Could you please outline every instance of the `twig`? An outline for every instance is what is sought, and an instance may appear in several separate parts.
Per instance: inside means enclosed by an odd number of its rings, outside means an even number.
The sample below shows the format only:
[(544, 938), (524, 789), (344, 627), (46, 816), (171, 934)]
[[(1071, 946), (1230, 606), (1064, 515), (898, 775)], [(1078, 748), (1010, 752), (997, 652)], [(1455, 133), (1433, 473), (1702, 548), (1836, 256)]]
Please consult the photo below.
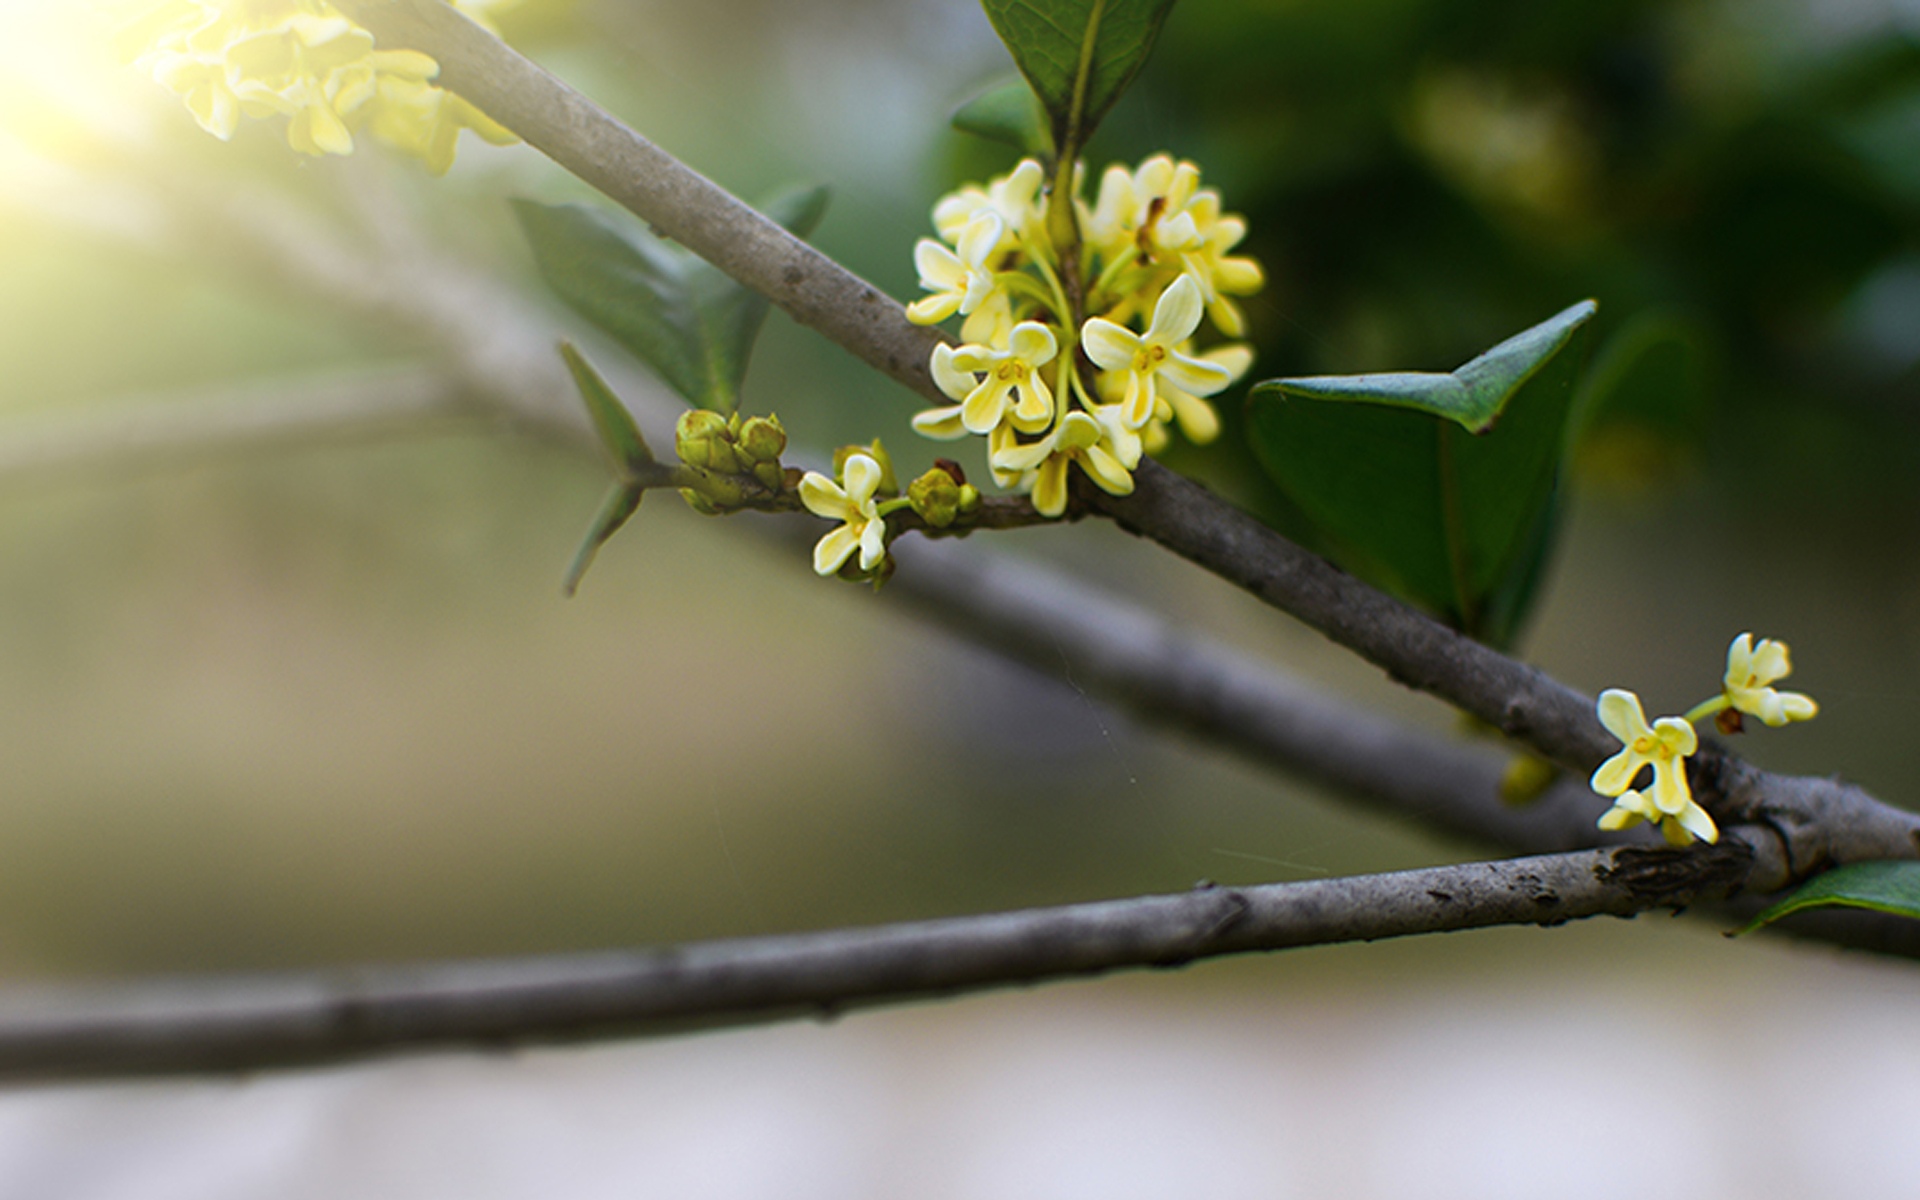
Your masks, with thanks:
[(1225, 955), (1502, 925), (1551, 924), (1602, 914), (1625, 916), (1722, 894), (1745, 873), (1747, 848), (1738, 841), (1686, 852), (1624, 848), (1318, 881), (1233, 888), (1203, 885), (1188, 893), (802, 935), (721, 941), (642, 952), (407, 967), (10, 994), (0, 1012), (0, 1078), (153, 1074), (289, 1066), (451, 1046), (493, 1047), (762, 1021), (1142, 967), (1168, 967)]

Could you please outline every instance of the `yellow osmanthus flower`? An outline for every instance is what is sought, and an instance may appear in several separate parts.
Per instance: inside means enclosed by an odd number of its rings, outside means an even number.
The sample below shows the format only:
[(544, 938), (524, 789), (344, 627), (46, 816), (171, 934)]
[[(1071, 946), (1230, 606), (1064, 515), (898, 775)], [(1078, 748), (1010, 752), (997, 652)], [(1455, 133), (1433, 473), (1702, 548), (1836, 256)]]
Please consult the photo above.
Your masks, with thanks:
[(1143, 335), (1099, 317), (1089, 318), (1083, 328), (1081, 341), (1088, 356), (1101, 369), (1124, 373), (1126, 381), (1122, 412), (1129, 427), (1139, 429), (1152, 418), (1157, 406), (1156, 381), (1162, 380), (1190, 396), (1209, 396), (1226, 388), (1232, 377), (1227, 367), (1185, 354), (1180, 348), (1193, 336), (1203, 314), (1199, 290), (1190, 278), (1184, 275), (1169, 285), (1156, 302), (1151, 322)]
[(973, 216), (958, 236), (956, 250), (950, 250), (939, 241), (923, 238), (917, 242), (914, 256), (922, 287), (933, 293), (907, 305), (906, 317), (916, 324), (933, 325), (957, 313), (964, 315), (974, 313), (997, 291), (990, 260), (1004, 231), (1004, 221), (993, 211), (982, 210)]
[(956, 244), (969, 223), (982, 212), (991, 212), (1003, 222), (1002, 234), (994, 252), (1010, 249), (1015, 241), (1036, 236), (1046, 225), (1046, 201), (1041, 192), (1045, 177), (1041, 164), (1033, 159), (1023, 159), (1009, 175), (992, 180), (984, 189), (968, 185), (941, 199), (933, 209), (933, 222), (937, 232), (946, 241)]
[[(1616, 798), (1616, 807), (1602, 818), (1603, 827), (1616, 828), (1633, 823), (1634, 813), (1651, 820), (1640, 810), (1650, 804), (1670, 840), (1675, 836), (1667, 824), (1670, 819), (1677, 827), (1711, 842), (1718, 837), (1709, 818), (1693, 801), (1685, 773), (1685, 758), (1698, 750), (1698, 738), (1691, 724), (1681, 718), (1663, 717), (1649, 726), (1638, 695), (1623, 689), (1608, 689), (1600, 695), (1596, 712), (1603, 726), (1624, 744), (1621, 750), (1603, 763), (1591, 777), (1591, 789), (1603, 796)], [(1622, 802), (1643, 767), (1652, 766), (1654, 782), (1650, 793), (1630, 802)], [(1692, 833), (1696, 827), (1712, 831), (1712, 836)]]
[(1069, 413), (1046, 438), (1033, 444), (1011, 446), (992, 453), (992, 464), (997, 472), (1035, 472), (1032, 493), (1035, 510), (1048, 517), (1057, 517), (1065, 511), (1067, 497), (1067, 468), (1076, 461), (1096, 484), (1112, 495), (1128, 495), (1135, 488), (1131, 475), (1108, 446), (1100, 422), (1083, 410)]
[[(514, 135), (462, 99), (431, 85), (439, 67), (430, 56), (410, 50), (376, 50), (371, 34), (323, 0), (166, 0), (129, 28), (142, 47), (133, 62), (181, 98), (202, 129), (224, 140), (232, 138), (241, 117), (286, 116), (288, 143), (299, 152), (319, 156), (352, 153), (355, 129), (366, 128), (375, 138), (422, 159), (438, 174), (450, 167), (459, 130), (469, 128), (496, 145), (516, 141)], [(472, 0), (466, 11), (485, 21)]]
[(1664, 812), (1644, 793), (1630, 789), (1615, 798), (1613, 807), (1601, 816), (1597, 824), (1602, 830), (1615, 831), (1627, 828), (1644, 821), (1654, 824), (1671, 846), (1684, 846), (1696, 839), (1710, 843), (1718, 842), (1718, 830), (1710, 815), (1690, 798), (1677, 814)]
[(952, 356), (952, 366), (960, 371), (984, 376), (963, 400), (961, 418), (964, 428), (974, 434), (989, 434), (1005, 420), (1023, 433), (1037, 433), (1048, 427), (1054, 415), (1054, 398), (1040, 368), (1056, 359), (1058, 344), (1049, 328), (1036, 322), (1020, 322), (1010, 331), (1008, 348), (1000, 351), (986, 346), (964, 345)]
[(817, 472), (808, 472), (802, 479), (799, 489), (802, 502), (813, 514), (844, 523), (821, 538), (814, 549), (813, 566), (818, 575), (827, 576), (837, 573), (857, 549), (860, 554), (859, 564), (862, 571), (878, 569), (885, 557), (885, 521), (874, 498), (884, 476), (881, 464), (868, 454), (856, 453), (847, 457), (842, 471), (845, 487)]
[(1770, 685), (1791, 673), (1789, 650), (1784, 642), (1764, 638), (1755, 644), (1751, 634), (1744, 632), (1734, 639), (1728, 650), (1722, 701), (1726, 707), (1758, 717), (1765, 724), (1775, 727), (1813, 718), (1818, 712), (1818, 705), (1812, 698), (1802, 693), (1777, 691)]

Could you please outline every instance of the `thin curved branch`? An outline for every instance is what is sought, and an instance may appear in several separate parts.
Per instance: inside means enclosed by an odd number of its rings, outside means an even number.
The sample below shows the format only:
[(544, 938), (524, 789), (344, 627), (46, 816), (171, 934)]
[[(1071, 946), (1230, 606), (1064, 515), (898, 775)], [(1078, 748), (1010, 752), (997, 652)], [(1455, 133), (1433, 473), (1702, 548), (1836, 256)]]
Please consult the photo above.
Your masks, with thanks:
[[(384, 43), (421, 49), (441, 62), (441, 80), (615, 200), (865, 361), (936, 403), (943, 400), (925, 370), (933, 336), (905, 320), (901, 307), (668, 155), (577, 92), (438, 0), (337, 0)], [(1081, 499), (1128, 529), (1239, 585), (1378, 665), (1394, 679), (1442, 698), (1576, 772), (1587, 773), (1614, 747), (1594, 717), (1590, 698), (1433, 620), (1310, 554), (1201, 486), (1145, 461), (1127, 498), (1084, 493)], [(1775, 830), (1755, 859), (1749, 886), (1774, 891), (1834, 861), (1920, 857), (1920, 817), (1882, 804), (1858, 789), (1822, 780), (1783, 780), (1755, 770), (1710, 748), (1695, 760), (1694, 779), (1710, 809)]]
[(1203, 886), (1186, 893), (809, 934), (712, 942), (641, 952), (451, 964), (10, 994), (0, 1012), (0, 1078), (154, 1074), (291, 1066), (453, 1046), (504, 1046), (754, 1022), (1145, 967), (1169, 967), (1226, 955), (1502, 925), (1553, 924), (1598, 915), (1624, 916), (1725, 894), (1746, 872), (1748, 848), (1732, 841), (1679, 854), (1627, 848), (1248, 888)]

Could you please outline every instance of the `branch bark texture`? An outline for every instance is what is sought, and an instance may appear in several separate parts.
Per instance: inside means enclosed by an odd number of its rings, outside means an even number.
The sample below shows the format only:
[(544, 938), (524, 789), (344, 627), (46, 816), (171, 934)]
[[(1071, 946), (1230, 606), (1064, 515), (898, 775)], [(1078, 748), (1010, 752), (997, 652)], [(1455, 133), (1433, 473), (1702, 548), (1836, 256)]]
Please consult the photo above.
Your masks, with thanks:
[(1626, 848), (1242, 889), (1204, 886), (1188, 893), (802, 935), (724, 941), (633, 953), (430, 966), (9, 996), (0, 1013), (0, 1077), (157, 1074), (289, 1066), (445, 1047), (495, 1047), (776, 1019), (1139, 967), (1169, 967), (1225, 955), (1501, 925), (1548, 924), (1603, 914), (1625, 916), (1723, 894), (1746, 873), (1746, 848), (1736, 842), (1679, 853)]

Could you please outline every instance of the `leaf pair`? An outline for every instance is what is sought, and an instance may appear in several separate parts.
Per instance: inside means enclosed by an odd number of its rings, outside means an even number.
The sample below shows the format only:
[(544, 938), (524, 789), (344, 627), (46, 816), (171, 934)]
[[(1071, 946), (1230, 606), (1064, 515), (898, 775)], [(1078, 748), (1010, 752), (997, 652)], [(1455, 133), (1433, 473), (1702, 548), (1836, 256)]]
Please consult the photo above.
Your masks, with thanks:
[(1249, 433), (1257, 459), (1294, 504), (1327, 535), (1348, 567), (1437, 613), (1461, 630), (1497, 645), (1509, 643), (1527, 609), (1551, 544), (1557, 509), (1557, 485), (1583, 359), (1584, 330), (1597, 305), (1584, 300), (1448, 373), (1414, 372), (1269, 380), (1251, 389)]

